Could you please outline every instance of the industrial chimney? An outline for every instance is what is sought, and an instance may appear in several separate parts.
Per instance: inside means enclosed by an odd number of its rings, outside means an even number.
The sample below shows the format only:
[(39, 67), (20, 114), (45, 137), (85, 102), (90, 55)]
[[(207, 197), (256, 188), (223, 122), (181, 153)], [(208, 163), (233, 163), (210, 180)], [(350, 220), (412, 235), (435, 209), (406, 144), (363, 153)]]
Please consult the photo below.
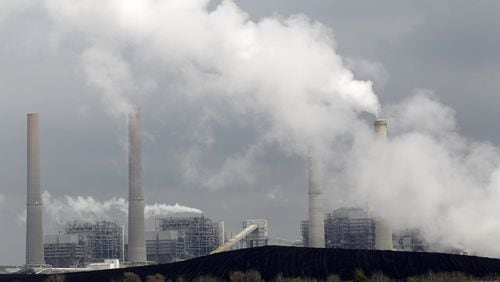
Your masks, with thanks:
[(309, 155), (309, 224), (308, 233), (309, 247), (320, 248), (324, 248), (325, 246), (324, 220), (323, 201), (322, 191), (320, 183), (319, 167), (319, 163), (318, 159), (313, 150), (310, 150)]
[(139, 109), (137, 108), (129, 114), (129, 196), (128, 241), (128, 260), (133, 264), (144, 264), (146, 260), (145, 228), (144, 209), (144, 202), (142, 184), (141, 150), (141, 136), (140, 113)]
[(43, 240), (42, 209), (42, 205), (40, 181), (40, 142), (39, 117), (38, 113), (29, 113), (27, 116), (27, 187), (26, 218), (26, 265), (44, 265)]
[[(377, 218), (375, 221), (375, 249), (380, 250), (392, 250), (393, 248), (392, 233), (392, 229), (390, 225), (383, 219)], [(387, 121), (384, 119), (376, 119), (374, 125), (376, 134), (379, 140), (383, 142), (387, 142)]]

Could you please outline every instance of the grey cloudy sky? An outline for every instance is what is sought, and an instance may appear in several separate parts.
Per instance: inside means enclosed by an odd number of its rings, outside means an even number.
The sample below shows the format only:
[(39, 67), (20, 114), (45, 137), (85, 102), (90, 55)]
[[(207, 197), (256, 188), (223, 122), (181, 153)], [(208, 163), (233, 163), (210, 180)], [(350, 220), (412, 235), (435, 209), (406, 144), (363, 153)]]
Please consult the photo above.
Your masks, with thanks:
[[(53, 22), (45, 9), (28, 1), (3, 1), (0, 5), (0, 127), (3, 133), (0, 140), (0, 264), (22, 263), (24, 259), (24, 225), (17, 219), (25, 207), (26, 177), (26, 112), (39, 112), (41, 117), (42, 147), (42, 187), (54, 197), (71, 196), (92, 196), (100, 201), (127, 196), (127, 182), (126, 121), (122, 115), (111, 114), (98, 89), (86, 77), (81, 55), (93, 37), (84, 36), (81, 30), (60, 31), (65, 25), (61, 17)], [(500, 128), (498, 108), (500, 101), (500, 1), (397, 1), (241, 0), (234, 2), (255, 21), (269, 16), (286, 18), (294, 14), (302, 14), (329, 27), (333, 31), (337, 53), (342, 56), (358, 78), (371, 80), (382, 105), (398, 103), (417, 89), (429, 89), (444, 104), (455, 110), (459, 132), (467, 138), (490, 142), (500, 147)], [(236, 231), (242, 220), (250, 218), (268, 218), (272, 235), (299, 240), (299, 222), (307, 216), (307, 178), (304, 159), (293, 152), (279, 149), (276, 143), (259, 145), (260, 119), (247, 113), (229, 111), (226, 115), (204, 109), (200, 104), (218, 102), (195, 99), (182, 94), (182, 87), (172, 82), (177, 73), (164, 79), (165, 67), (154, 59), (150, 59), (148, 68), (135, 70), (137, 87), (128, 91), (137, 92), (133, 101), (142, 107), (144, 135), (143, 150), (144, 188), (147, 203), (180, 204), (200, 209), (213, 220), (224, 220), (229, 231)], [(328, 199), (326, 206), (329, 210), (347, 204), (341, 199)], [(124, 46), (122, 56), (132, 61), (137, 60)]]

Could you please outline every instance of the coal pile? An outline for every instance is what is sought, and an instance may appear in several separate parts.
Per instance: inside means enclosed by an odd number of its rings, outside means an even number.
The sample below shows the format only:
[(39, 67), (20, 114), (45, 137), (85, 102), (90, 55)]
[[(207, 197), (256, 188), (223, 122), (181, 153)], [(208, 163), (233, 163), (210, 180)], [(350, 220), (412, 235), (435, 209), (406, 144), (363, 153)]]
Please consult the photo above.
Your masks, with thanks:
[[(168, 279), (175, 279), (181, 276), (188, 280), (203, 276), (210, 276), (224, 280), (228, 280), (231, 273), (238, 271), (245, 272), (252, 270), (257, 270), (266, 281), (271, 281), (279, 275), (283, 277), (295, 277), (323, 279), (335, 274), (346, 280), (353, 279), (356, 271), (362, 270), (368, 277), (378, 273), (394, 279), (404, 279), (408, 277), (422, 276), (431, 273), (459, 272), (468, 276), (481, 277), (500, 274), (500, 259), (495, 259), (471, 256), (447, 254), (365, 250), (329, 249), (321, 249), (273, 246), (245, 249), (211, 255), (175, 263), (107, 270), (72, 273), (64, 274), (66, 281), (108, 281), (112, 279), (120, 281), (125, 272), (132, 272), (141, 277), (144, 282), (147, 275), (161, 274)], [(50, 275), (16, 275), (14, 276), (0, 276), (0, 281), (44, 281)]]

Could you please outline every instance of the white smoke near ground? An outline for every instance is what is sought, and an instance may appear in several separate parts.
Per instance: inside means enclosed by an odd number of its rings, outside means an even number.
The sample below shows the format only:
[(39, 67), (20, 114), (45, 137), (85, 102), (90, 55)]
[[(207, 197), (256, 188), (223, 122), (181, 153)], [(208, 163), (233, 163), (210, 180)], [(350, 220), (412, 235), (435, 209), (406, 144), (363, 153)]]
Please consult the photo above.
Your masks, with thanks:
[[(124, 222), (128, 213), (128, 203), (126, 199), (122, 198), (112, 198), (108, 200), (100, 201), (90, 196), (77, 196), (75, 197), (66, 195), (61, 197), (53, 197), (49, 192), (45, 191), (42, 193), (43, 209), (45, 218), (49, 220), (50, 225), (55, 224), (60, 226), (72, 221), (82, 221), (95, 222), (103, 220), (120, 220)], [(177, 203), (173, 205), (155, 203), (153, 204), (146, 204), (144, 213), (146, 219), (161, 216), (168, 216), (182, 213), (201, 214), (201, 210), (181, 205)], [(26, 220), (26, 209), (23, 213), (18, 215), (17, 221), (23, 224)]]
[[(389, 120), (390, 139), (387, 143), (377, 141), (372, 128), (373, 115), (379, 114), (380, 107), (370, 81), (356, 80), (341, 56), (336, 53), (333, 35), (330, 29), (301, 15), (286, 17), (271, 17), (253, 21), (231, 1), (223, 1), (212, 10), (208, 9), (209, 0), (160, 1), (148, 0), (74, 0), (47, 0), (42, 2), (58, 37), (80, 36), (85, 44), (79, 52), (81, 67), (88, 83), (100, 91), (108, 111), (114, 115), (126, 113), (131, 105), (142, 99), (140, 92), (154, 92), (156, 79), (168, 78), (170, 89), (203, 106), (200, 111), (217, 114), (217, 118), (229, 123), (249, 119), (248, 124), (259, 136), (253, 145), (268, 144), (278, 147), (286, 154), (305, 157), (310, 146), (317, 149), (323, 163), (325, 188), (331, 206), (347, 205), (365, 207), (378, 216), (385, 217), (395, 228), (419, 228), (430, 242), (465, 249), (483, 255), (500, 256), (500, 245), (496, 244), (500, 231), (500, 211), (495, 207), (500, 201), (500, 155), (498, 147), (488, 143), (476, 142), (460, 135), (452, 109), (442, 104), (428, 91), (419, 91), (400, 103), (385, 106), (384, 111)], [(223, 189), (228, 183), (256, 181), (249, 173), (266, 148), (255, 151), (254, 146), (246, 147), (224, 161), (214, 174), (208, 173), (200, 167), (204, 148), (211, 147), (217, 137), (209, 134), (208, 142), (192, 150), (183, 164), (189, 179), (211, 189)], [(112, 207), (119, 210), (126, 203), (120, 199), (104, 202), (78, 198), (48, 199), (54, 208), (47, 208), (55, 217), (72, 212), (68, 203), (78, 208), (76, 215), (93, 217), (88, 212), (105, 213)], [(381, 67), (375, 64), (356, 64), (352, 66), (375, 78)], [(381, 81), (389, 77), (382, 74)]]

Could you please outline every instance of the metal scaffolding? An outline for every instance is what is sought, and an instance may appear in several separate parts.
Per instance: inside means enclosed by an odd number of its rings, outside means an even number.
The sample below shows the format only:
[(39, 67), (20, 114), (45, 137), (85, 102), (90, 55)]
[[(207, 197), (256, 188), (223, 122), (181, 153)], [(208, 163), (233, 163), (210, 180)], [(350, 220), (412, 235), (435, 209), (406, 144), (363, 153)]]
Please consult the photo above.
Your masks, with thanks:
[(327, 215), (325, 222), (325, 235), (328, 248), (365, 249), (374, 249), (375, 245), (375, 222), (364, 210), (357, 208), (340, 208)]
[(161, 231), (158, 230), (154, 231), (150, 231), (146, 232), (146, 245), (147, 261), (153, 261), (159, 263), (166, 263), (173, 262), (181, 260), (185, 249), (185, 244), (184, 240), (179, 240), (178, 232), (173, 230), (169, 231)]
[(218, 247), (220, 239), (219, 238), (219, 224), (203, 216), (197, 217), (179, 217), (157, 218), (157, 224), (160, 231), (178, 231), (178, 247), (182, 247), (184, 249), (178, 251), (176, 259), (185, 259), (207, 255)]
[(81, 240), (87, 244), (90, 255), (89, 262), (99, 262), (105, 259), (114, 258), (122, 259), (122, 248), (123, 244), (122, 239), (122, 226), (115, 222), (105, 221), (101, 221), (94, 223), (74, 221), (65, 225), (65, 234), (78, 234)]
[[(375, 221), (368, 213), (361, 209), (357, 208), (340, 208), (326, 215), (325, 222), (325, 229), (324, 233), (326, 246), (328, 248), (365, 249), (375, 249)], [(309, 221), (301, 221), (301, 232), (304, 246), (308, 246), (309, 235)]]
[(115, 258), (119, 259), (123, 259), (123, 227), (115, 222), (103, 221), (93, 223), (87, 222), (75, 221), (66, 224), (63, 230), (63, 234), (51, 235), (46, 235), (44, 244), (45, 256), (45, 260), (50, 264), (57, 267), (66, 267), (83, 266), (89, 263), (96, 262), (101, 262), (105, 259)]
[(83, 266), (85, 262), (85, 258), (87, 257), (86, 246), (83, 242), (80, 242), (77, 235), (60, 234), (58, 235), (49, 235), (45, 236), (44, 251), (44, 257), (46, 262), (51, 265), (57, 267), (74, 267)]

